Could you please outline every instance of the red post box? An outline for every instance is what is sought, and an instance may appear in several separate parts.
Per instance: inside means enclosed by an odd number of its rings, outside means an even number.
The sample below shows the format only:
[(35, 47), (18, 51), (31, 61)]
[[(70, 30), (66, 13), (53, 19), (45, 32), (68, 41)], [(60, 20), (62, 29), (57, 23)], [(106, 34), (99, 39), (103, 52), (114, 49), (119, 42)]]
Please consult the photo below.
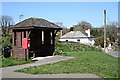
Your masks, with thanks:
[(30, 47), (30, 38), (22, 38), (22, 48), (27, 49), (31, 48)]

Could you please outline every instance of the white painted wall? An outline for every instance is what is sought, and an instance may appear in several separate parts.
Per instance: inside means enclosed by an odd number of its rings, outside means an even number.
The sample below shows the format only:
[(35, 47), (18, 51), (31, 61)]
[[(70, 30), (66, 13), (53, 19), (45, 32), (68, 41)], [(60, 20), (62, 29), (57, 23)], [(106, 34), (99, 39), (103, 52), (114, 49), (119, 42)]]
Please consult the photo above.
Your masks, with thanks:
[(88, 34), (88, 37), (90, 37), (90, 29), (88, 29), (84, 31)]
[[(87, 38), (81, 38), (79, 39), (59, 39), (59, 41), (64, 42), (68, 42), (66, 41), (71, 42), (75, 42), (85, 44), (89, 45), (93, 45), (95, 43), (93, 38), (91, 38), (92, 40), (91, 41)], [(79, 40), (81, 41), (78, 41)]]
[(68, 40), (68, 42), (78, 42), (77, 39), (59, 39), (59, 41), (63, 41), (64, 42)]

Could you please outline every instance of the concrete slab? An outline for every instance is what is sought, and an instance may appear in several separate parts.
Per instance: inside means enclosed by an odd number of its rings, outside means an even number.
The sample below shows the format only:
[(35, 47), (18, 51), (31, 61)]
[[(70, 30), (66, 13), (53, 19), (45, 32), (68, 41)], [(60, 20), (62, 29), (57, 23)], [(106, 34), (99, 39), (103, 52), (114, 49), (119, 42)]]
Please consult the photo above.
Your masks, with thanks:
[(56, 56), (48, 56), (44, 57), (36, 57), (31, 60), (35, 61), (42, 60), (43, 59), (55, 57)]
[(45, 74), (35, 75), (22, 73), (13, 72), (12, 74), (7, 74), (6, 77), (9, 78), (100, 78), (100, 77), (94, 74)]

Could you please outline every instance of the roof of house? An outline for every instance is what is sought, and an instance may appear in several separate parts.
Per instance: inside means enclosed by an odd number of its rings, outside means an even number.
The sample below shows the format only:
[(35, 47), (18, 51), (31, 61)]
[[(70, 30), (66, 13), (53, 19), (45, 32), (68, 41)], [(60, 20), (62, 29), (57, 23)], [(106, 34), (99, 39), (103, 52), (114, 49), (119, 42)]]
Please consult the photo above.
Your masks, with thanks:
[[(88, 34), (84, 32), (80, 31), (73, 31), (69, 32), (66, 34), (62, 36), (61, 35), (61, 39), (70, 39), (83, 38), (88, 38)], [(93, 37), (92, 35), (91, 37)]]
[(36, 28), (34, 27), (39, 28), (50, 28), (59, 29), (63, 29), (61, 27), (53, 23), (41, 18), (29, 18), (27, 19), (22, 21), (14, 25), (12, 28), (34, 28), (32, 27)]

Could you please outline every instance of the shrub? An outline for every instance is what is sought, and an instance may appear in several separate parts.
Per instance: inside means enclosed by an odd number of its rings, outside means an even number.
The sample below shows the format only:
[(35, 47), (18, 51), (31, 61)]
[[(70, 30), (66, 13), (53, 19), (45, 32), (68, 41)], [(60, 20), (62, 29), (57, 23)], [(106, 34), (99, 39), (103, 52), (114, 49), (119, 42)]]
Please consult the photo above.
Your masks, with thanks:
[(56, 54), (64, 54), (65, 52), (78, 51), (100, 51), (101, 52), (103, 50), (95, 48), (94, 47), (82, 44), (71, 43), (71, 44), (58, 43), (57, 45), (56, 43)]
[(10, 45), (9, 46), (13, 45), (12, 44), (12, 36), (10, 35), (11, 36), (2, 37), (2, 47)]
[[(104, 37), (102, 36), (95, 39), (95, 44), (93, 45), (98, 46), (104, 47)], [(109, 42), (107, 39), (106, 44), (108, 47), (108, 42)]]

